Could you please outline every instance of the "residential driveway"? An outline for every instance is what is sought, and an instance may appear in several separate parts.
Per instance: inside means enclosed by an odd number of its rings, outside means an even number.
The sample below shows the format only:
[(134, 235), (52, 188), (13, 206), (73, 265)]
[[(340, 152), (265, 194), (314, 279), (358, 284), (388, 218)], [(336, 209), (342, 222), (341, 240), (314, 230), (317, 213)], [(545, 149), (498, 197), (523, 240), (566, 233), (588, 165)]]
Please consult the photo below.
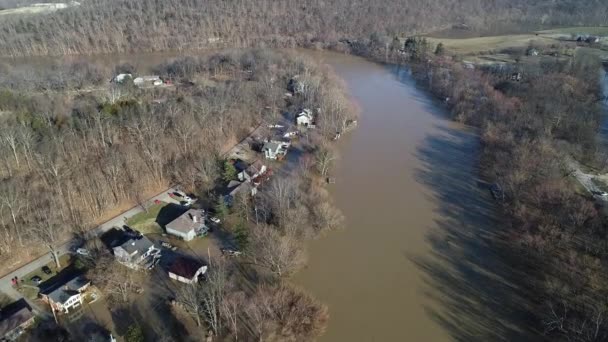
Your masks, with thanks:
[[(21, 294), (12, 287), (11, 280), (16, 276), (20, 278), (30, 273), (39, 269), (53, 260), (51, 253), (46, 254), (15, 270), (3, 276), (0, 280), (0, 292), (6, 293), (7, 295), (16, 300), (22, 298)], [(114, 227), (121, 227), (125, 224), (125, 219), (143, 211), (140, 206), (136, 206), (99, 226), (85, 233), (85, 238), (88, 239), (98, 236), (108, 231)], [(146, 201), (145, 205), (149, 205), (158, 200), (170, 203), (179, 203), (168, 195), (177, 190), (173, 188), (169, 188)], [(72, 245), (71, 239), (58, 247), (60, 256), (70, 252)], [(31, 307), (36, 310), (35, 304), (28, 301)]]

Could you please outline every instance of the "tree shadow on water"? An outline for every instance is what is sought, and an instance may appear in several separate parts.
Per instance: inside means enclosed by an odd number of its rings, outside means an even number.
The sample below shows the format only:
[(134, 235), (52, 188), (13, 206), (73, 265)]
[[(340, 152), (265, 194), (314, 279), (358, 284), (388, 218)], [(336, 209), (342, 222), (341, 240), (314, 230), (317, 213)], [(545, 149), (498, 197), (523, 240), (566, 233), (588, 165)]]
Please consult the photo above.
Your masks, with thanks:
[(417, 157), (421, 162), (416, 172), (416, 180), (430, 189), (438, 213), (434, 228), (429, 229), (426, 239), (432, 250), (431, 254), (423, 256), (405, 256), (422, 271), (425, 282), (425, 295), (429, 296), (435, 305), (426, 308), (428, 314), (449, 333), (455, 341), (524, 341), (543, 340), (542, 335), (532, 330), (533, 320), (527, 310), (529, 301), (525, 295), (525, 290), (519, 285), (526, 275), (517, 269), (517, 262), (508, 257), (501, 236), (503, 225), (499, 208), (490, 196), (487, 184), (481, 180), (477, 166), (480, 147), (479, 139), (473, 131), (462, 128), (438, 127), (438, 132), (427, 137), (417, 150)]

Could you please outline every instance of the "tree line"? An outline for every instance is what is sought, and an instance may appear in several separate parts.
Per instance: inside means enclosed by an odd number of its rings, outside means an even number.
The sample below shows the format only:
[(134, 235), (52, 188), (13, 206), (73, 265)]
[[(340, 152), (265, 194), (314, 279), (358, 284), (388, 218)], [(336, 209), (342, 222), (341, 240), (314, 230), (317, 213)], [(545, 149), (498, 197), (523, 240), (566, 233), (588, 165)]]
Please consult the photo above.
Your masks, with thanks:
[(341, 0), (324, 1), (318, 0), (290, 1), (228, 1), (181, 0), (172, 2), (120, 0), (85, 1), (79, 6), (43, 15), (4, 17), (0, 25), (0, 55), (13, 57), (55, 55), (112, 53), (142, 51), (189, 51), (221, 47), (269, 47), (338, 46), (343, 39), (364, 39), (374, 33), (394, 35), (416, 34), (450, 27), (455, 24), (476, 29), (491, 27), (503, 22), (506, 27), (530, 26), (599, 25), (607, 23), (608, 7), (605, 2), (598, 0), (573, 1), (569, 0), (552, 1), (498, 0), (485, 1), (475, 0), (458, 1), (450, 0), (387, 0), (370, 2), (362, 0), (351, 1)]

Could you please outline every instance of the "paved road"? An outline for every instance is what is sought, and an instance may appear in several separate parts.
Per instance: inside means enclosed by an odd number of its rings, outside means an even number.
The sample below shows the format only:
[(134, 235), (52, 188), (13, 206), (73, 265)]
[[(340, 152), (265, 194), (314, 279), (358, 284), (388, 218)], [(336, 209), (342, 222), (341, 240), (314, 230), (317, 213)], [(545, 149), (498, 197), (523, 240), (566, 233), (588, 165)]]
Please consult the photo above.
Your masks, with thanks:
[[(21, 278), (32, 272), (53, 261), (51, 253), (46, 254), (15, 270), (3, 276), (0, 280), (0, 291), (6, 294), (15, 300), (21, 299), (22, 295), (11, 286), (11, 279), (16, 276)], [(143, 211), (142, 206), (136, 206), (89, 231), (84, 235), (88, 239), (101, 235), (114, 227), (123, 227), (125, 219)], [(168, 195), (175, 190), (173, 187), (165, 190), (153, 197), (147, 200), (145, 204), (149, 205), (158, 200), (171, 203), (179, 203)], [(59, 254), (63, 255), (70, 252), (72, 241), (68, 240), (59, 247)], [(36, 311), (42, 312), (35, 304), (28, 301), (31, 307)]]

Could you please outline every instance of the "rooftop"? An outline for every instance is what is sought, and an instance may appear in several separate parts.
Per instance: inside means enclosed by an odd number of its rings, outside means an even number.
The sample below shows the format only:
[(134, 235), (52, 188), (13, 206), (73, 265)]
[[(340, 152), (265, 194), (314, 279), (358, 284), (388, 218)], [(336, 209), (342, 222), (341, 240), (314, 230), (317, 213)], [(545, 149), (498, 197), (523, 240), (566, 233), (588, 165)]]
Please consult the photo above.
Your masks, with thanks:
[(90, 282), (81, 276), (76, 276), (65, 283), (60, 285), (52, 291), (46, 294), (53, 302), (60, 303), (65, 303), (69, 298), (78, 293), (80, 289), (81, 289)]
[(277, 151), (280, 149), (281, 145), (281, 144), (277, 142), (272, 141), (270, 142), (265, 143), (263, 149), (266, 150), (273, 151)]
[(199, 228), (204, 225), (203, 211), (199, 209), (190, 209), (166, 225), (166, 228), (186, 233)]
[(171, 265), (169, 269), (169, 272), (185, 278), (189, 279), (193, 278), (196, 273), (201, 267), (206, 266), (202, 262), (189, 258), (182, 257), (178, 257)]
[(154, 244), (146, 237), (142, 237), (138, 239), (129, 239), (119, 247), (123, 249), (130, 255), (132, 255), (137, 252), (142, 254), (149, 250)]
[(7, 307), (2, 309), (0, 313), (0, 337), (4, 336), (18, 327), (22, 324), (26, 322), (34, 316), (31, 310), (24, 301), (19, 301), (12, 304)]
[(256, 174), (261, 172), (264, 166), (264, 165), (260, 160), (256, 160), (254, 163), (249, 166), (246, 170), (247, 173), (252, 174)]

